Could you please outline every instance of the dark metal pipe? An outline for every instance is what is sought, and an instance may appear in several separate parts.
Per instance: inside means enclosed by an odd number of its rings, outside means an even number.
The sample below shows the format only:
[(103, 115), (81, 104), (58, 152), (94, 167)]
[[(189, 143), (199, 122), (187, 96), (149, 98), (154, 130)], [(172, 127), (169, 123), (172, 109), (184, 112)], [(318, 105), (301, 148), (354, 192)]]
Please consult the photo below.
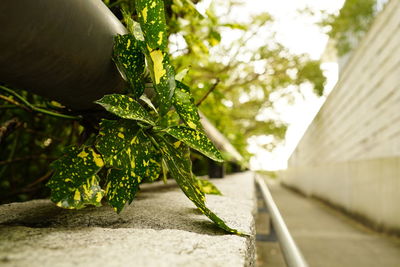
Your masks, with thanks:
[(95, 108), (93, 102), (108, 93), (118, 92), (124, 87), (125, 83), (112, 60), (113, 36), (126, 33), (126, 29), (105, 5), (99, 0), (0, 0), (0, 82), (15, 87), (27, 90), (61, 103), (75, 110), (83, 111)]

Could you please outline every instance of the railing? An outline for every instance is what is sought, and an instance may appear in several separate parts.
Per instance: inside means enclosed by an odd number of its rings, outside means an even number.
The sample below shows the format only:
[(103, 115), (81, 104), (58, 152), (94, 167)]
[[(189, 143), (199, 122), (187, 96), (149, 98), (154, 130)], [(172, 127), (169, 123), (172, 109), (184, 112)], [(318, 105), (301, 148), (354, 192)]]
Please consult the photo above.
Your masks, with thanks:
[(272, 225), (275, 231), (287, 266), (292, 267), (307, 267), (308, 265), (294, 241), (279, 211), (269, 191), (267, 186), (262, 178), (256, 175), (255, 179), (268, 210), (272, 223)]

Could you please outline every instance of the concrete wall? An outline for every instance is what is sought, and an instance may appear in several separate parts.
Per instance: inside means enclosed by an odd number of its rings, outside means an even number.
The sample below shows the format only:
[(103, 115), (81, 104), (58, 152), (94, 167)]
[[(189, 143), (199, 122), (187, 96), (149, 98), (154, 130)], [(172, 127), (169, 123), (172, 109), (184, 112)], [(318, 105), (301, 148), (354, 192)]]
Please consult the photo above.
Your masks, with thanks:
[(369, 31), (356, 49), (340, 76), (338, 83), (305, 134), (289, 160), (289, 170), (282, 174), (284, 182), (309, 195), (317, 196), (343, 208), (347, 211), (365, 218), (377, 227), (400, 232), (400, 0), (391, 0), (377, 17)]

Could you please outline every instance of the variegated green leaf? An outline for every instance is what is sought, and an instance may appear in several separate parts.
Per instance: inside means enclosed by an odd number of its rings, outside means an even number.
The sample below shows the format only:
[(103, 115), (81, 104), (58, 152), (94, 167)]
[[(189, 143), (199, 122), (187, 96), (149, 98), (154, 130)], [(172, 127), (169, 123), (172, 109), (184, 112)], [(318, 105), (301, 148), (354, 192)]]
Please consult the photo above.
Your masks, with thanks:
[(190, 147), (198, 151), (208, 157), (216, 161), (222, 162), (223, 159), (219, 151), (203, 132), (190, 128), (183, 126), (176, 126), (165, 129), (164, 131), (175, 138), (184, 142)]
[(163, 51), (167, 51), (168, 38), (167, 34), (166, 25), (165, 13), (164, 8), (164, 0), (135, 0), (136, 8), (140, 25), (144, 35), (147, 44), (151, 50), (159, 49)]
[(119, 35), (115, 36), (114, 41), (114, 49), (113, 58), (116, 63), (118, 67), (125, 75), (131, 87), (130, 91), (134, 96), (135, 98), (139, 98), (143, 94), (144, 90), (144, 85), (143, 74), (145, 66), (145, 57), (135, 38), (130, 33), (125, 35)]
[(149, 107), (157, 114), (158, 114), (158, 111), (157, 110), (151, 101), (146, 95), (142, 95), (140, 98), (140, 100), (141, 100)]
[(203, 193), (207, 194), (222, 195), (222, 194), (216, 186), (208, 180), (202, 179), (197, 179), (197, 180), (199, 187)]
[(185, 78), (189, 71), (189, 68), (185, 68), (175, 75), (175, 80), (178, 82), (182, 82), (184, 78)]
[(160, 118), (159, 122), (158, 120), (158, 125), (162, 128), (166, 128), (172, 125), (178, 125), (180, 121), (180, 117), (179, 116), (175, 110), (171, 109), (168, 113), (161, 117)]
[[(136, 125), (132, 121), (126, 120), (113, 121), (103, 120), (96, 145), (96, 147), (102, 155), (107, 166), (119, 171), (112, 171), (108, 174), (106, 194), (107, 198), (113, 207), (119, 212), (121, 211), (126, 202), (130, 203), (133, 199), (137, 191), (136, 184), (138, 185), (145, 178), (152, 180), (159, 176), (161, 169), (161, 156), (159, 152), (155, 150), (150, 140), (144, 133), (141, 128)], [(129, 190), (125, 188), (127, 184), (130, 186)], [(126, 192), (123, 194), (119, 193)]]
[(151, 125), (154, 125), (154, 122), (151, 117), (149, 113), (135, 100), (125, 95), (115, 94), (106, 95), (101, 99), (95, 102), (96, 103), (102, 106), (108, 111), (122, 118), (127, 119), (133, 120), (142, 121)]
[(197, 193), (198, 192), (200, 196), (201, 194), (201, 201), (205, 203), (205, 194), (201, 189), (195, 176), (192, 172), (192, 164), (190, 156), (190, 150), (188, 146), (185, 143), (170, 136), (164, 136), (164, 139), (174, 146), (173, 147), (175, 150), (177, 155), (180, 155), (182, 159), (180, 163), (181, 165), (182, 163), (182, 169), (185, 170), (191, 170), (187, 172), (191, 174), (191, 176), (187, 176), (190, 181), (195, 188)]
[(189, 148), (185, 144), (180, 141), (176, 141), (176, 142), (172, 144), (168, 141), (167, 141), (162, 137), (156, 137), (159, 144), (161, 144), (161, 152), (163, 156), (165, 162), (171, 175), (177, 182), (187, 197), (194, 202), (201, 203), (203, 206), (205, 202), (205, 195), (200, 189), (192, 173), (192, 164), (190, 158), (190, 152)]
[(110, 169), (107, 175), (106, 190), (106, 196), (109, 203), (114, 209), (118, 213), (120, 213), (124, 207), (126, 203), (130, 204), (133, 200), (136, 194), (139, 190), (139, 182), (137, 178), (132, 176), (126, 169), (122, 170), (114, 169)]
[(168, 40), (165, 17), (164, 4), (163, 0), (135, 0), (136, 8), (141, 29), (143, 33), (145, 42), (142, 45), (143, 52), (146, 56), (147, 61), (153, 82), (154, 87), (158, 95), (158, 107), (162, 116), (166, 114), (171, 107), (173, 94), (175, 89), (175, 72), (170, 62), (168, 52)]
[(133, 20), (131, 15), (128, 11), (123, 9), (122, 12), (123, 18), (123, 22), (124, 20), (127, 29), (129, 33), (133, 35), (138, 42), (141, 43), (143, 40), (144, 42), (144, 36), (139, 23)]
[(203, 192), (201, 192), (193, 181), (193, 177), (191, 171), (191, 163), (190, 158), (186, 155), (181, 154), (176, 152), (176, 148), (171, 144), (165, 141), (159, 137), (158, 141), (162, 147), (161, 149), (164, 159), (171, 174), (187, 197), (196, 205), (198, 209), (215, 223), (219, 227), (227, 232), (242, 235), (242, 233), (236, 230), (229, 227), (225, 222), (209, 209), (205, 205)]
[(194, 4), (191, 0), (173, 0), (174, 5), (172, 7), (175, 12), (175, 13), (179, 14), (183, 12), (187, 15), (186, 16), (198, 17), (200, 19), (204, 19), (204, 17), (196, 8)]
[(174, 69), (170, 63), (168, 53), (158, 49), (156, 50), (149, 50), (145, 52), (153, 83), (156, 92), (158, 96), (158, 104), (161, 115), (165, 115), (171, 107), (172, 102), (172, 98), (176, 87), (175, 78), (175, 73)]
[(199, 130), (203, 129), (202, 125), (200, 122), (200, 118), (197, 107), (194, 102), (194, 100), (190, 92), (190, 88), (181, 82), (177, 81), (176, 82), (177, 87), (174, 93), (173, 101), (173, 105), (182, 120), (188, 127)]
[(79, 209), (89, 205), (101, 206), (101, 200), (104, 196), (104, 192), (99, 185), (99, 177), (95, 174), (105, 165), (100, 155), (95, 152), (91, 147), (83, 147), (81, 150), (76, 147), (71, 147), (65, 152), (63, 157), (55, 161), (51, 165), (52, 169), (54, 169), (54, 173), (51, 179), (46, 185), (51, 188), (51, 200), (56, 203), (57, 206), (69, 209)]

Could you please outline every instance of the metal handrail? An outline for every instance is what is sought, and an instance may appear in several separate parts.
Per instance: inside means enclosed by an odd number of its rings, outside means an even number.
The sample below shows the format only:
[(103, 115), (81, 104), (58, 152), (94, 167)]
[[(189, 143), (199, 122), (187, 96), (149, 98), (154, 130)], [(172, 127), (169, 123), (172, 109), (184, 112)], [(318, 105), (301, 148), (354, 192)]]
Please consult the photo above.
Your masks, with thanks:
[(291, 235), (276, 205), (268, 188), (263, 179), (256, 175), (255, 179), (259, 187), (265, 203), (269, 212), (272, 222), (274, 228), (276, 232), (281, 249), (287, 266), (292, 267), (307, 267), (308, 265), (305, 260), (296, 244)]

